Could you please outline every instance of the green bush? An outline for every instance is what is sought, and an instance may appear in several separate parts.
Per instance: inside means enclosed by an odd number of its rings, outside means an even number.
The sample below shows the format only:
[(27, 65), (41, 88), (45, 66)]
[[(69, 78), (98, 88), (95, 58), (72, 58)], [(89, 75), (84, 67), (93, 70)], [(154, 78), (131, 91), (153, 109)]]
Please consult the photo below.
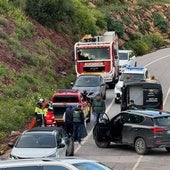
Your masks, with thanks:
[(168, 21), (160, 14), (155, 12), (154, 11), (153, 16), (154, 25), (159, 28), (162, 32), (167, 32), (168, 28)]
[(123, 24), (120, 20), (114, 19), (113, 20), (110, 16), (108, 17), (107, 17), (106, 21), (107, 19), (107, 27), (108, 31), (114, 31), (119, 35), (117, 36), (122, 37), (125, 31), (124, 25)]
[(62, 21), (66, 22), (69, 21), (71, 15), (72, 16), (74, 13), (74, 6), (73, 1), (63, 0), (52, 0), (54, 1), (48, 0), (27, 0), (26, 3), (26, 10), (29, 15), (36, 20), (42, 24), (45, 25), (52, 27), (58, 22), (56, 21)]
[(148, 47), (149, 45), (151, 49), (163, 47), (161, 46), (165, 45), (165, 42), (163, 38), (164, 37), (159, 36), (161, 35), (156, 34), (152, 34), (150, 35), (144, 36), (143, 39), (148, 45)]
[(133, 50), (136, 54), (138, 56), (143, 55), (149, 52), (150, 50), (149, 45), (148, 47), (147, 43), (140, 39), (135, 40), (131, 41), (125, 43), (124, 47), (127, 49), (129, 49)]
[(139, 29), (139, 31), (143, 34), (149, 33), (148, 32), (150, 28), (150, 24), (146, 21), (142, 22), (141, 21), (138, 25)]

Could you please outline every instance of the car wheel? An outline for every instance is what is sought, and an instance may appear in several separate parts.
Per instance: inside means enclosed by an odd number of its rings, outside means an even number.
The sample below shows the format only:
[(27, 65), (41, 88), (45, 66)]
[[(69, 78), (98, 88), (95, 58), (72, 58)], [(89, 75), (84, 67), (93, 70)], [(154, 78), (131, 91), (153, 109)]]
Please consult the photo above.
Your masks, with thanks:
[(115, 98), (115, 103), (120, 103), (120, 101), (119, 100)]
[(99, 126), (96, 124), (93, 130), (93, 137), (95, 141), (95, 144), (100, 148), (105, 148), (109, 147), (110, 143), (110, 141), (100, 141), (98, 136)]
[(135, 62), (135, 67), (137, 67), (137, 62)]
[(147, 154), (149, 149), (147, 148), (145, 140), (142, 138), (138, 138), (137, 140), (136, 138), (135, 145), (135, 149), (138, 154), (143, 155)]
[(170, 152), (170, 147), (169, 147), (164, 148), (168, 151), (166, 152)]
[(66, 156), (74, 156), (74, 143), (73, 139), (70, 139), (70, 142), (66, 151)]

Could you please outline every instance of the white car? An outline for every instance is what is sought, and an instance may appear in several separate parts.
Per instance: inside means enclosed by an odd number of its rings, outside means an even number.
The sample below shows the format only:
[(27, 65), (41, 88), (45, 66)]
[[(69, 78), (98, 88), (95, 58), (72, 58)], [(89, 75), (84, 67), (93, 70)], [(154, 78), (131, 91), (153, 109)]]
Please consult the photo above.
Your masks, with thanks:
[(115, 103), (119, 103), (121, 99), (122, 94), (122, 90), (121, 89), (123, 86), (124, 82), (128, 81), (129, 82), (133, 82), (148, 79), (146, 78), (150, 78), (149, 77), (148, 69), (145, 67), (126, 67), (125, 69), (120, 76), (118, 82), (115, 87)]
[(33, 158), (28, 159), (10, 160), (4, 160), (0, 161), (0, 170), (22, 170), (111, 170), (109, 167), (97, 161), (84, 159), (82, 158), (75, 158), (73, 157), (68, 159), (66, 158), (57, 159), (49, 158), (37, 158), (31, 159)]
[(37, 158), (54, 157), (73, 156), (74, 154), (74, 143), (73, 138), (67, 135), (63, 128), (59, 127), (36, 127), (32, 129), (24, 131), (19, 137), (16, 142), (15, 144), (11, 143), (7, 144), (12, 148), (11, 152), (9, 156), (10, 159), (20, 159)]
[(121, 74), (124, 70), (126, 67), (126, 66), (135, 67), (137, 66), (137, 59), (133, 51), (131, 50), (119, 50), (118, 54), (119, 52), (119, 74)]

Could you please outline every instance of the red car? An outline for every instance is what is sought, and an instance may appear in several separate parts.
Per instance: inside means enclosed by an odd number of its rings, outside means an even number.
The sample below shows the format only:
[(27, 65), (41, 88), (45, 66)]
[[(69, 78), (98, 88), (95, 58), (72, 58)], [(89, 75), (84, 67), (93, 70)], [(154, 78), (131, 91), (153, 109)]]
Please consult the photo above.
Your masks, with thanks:
[(53, 106), (54, 111), (55, 119), (57, 123), (57, 125), (62, 124), (64, 123), (63, 119), (63, 115), (66, 110), (66, 108), (70, 106), (75, 107), (80, 104), (84, 113), (85, 118), (87, 122), (90, 122), (91, 114), (91, 104), (87, 98), (80, 92), (77, 90), (67, 89), (63, 89), (54, 93), (51, 99)]

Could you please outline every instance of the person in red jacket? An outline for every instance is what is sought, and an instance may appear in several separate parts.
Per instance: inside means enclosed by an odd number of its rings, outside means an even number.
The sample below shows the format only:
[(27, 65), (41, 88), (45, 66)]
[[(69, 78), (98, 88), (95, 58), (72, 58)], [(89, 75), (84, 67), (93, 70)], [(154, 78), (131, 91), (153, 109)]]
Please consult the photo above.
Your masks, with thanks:
[(55, 115), (54, 114), (53, 107), (51, 106), (49, 106), (47, 111), (45, 115), (45, 126), (56, 126)]

